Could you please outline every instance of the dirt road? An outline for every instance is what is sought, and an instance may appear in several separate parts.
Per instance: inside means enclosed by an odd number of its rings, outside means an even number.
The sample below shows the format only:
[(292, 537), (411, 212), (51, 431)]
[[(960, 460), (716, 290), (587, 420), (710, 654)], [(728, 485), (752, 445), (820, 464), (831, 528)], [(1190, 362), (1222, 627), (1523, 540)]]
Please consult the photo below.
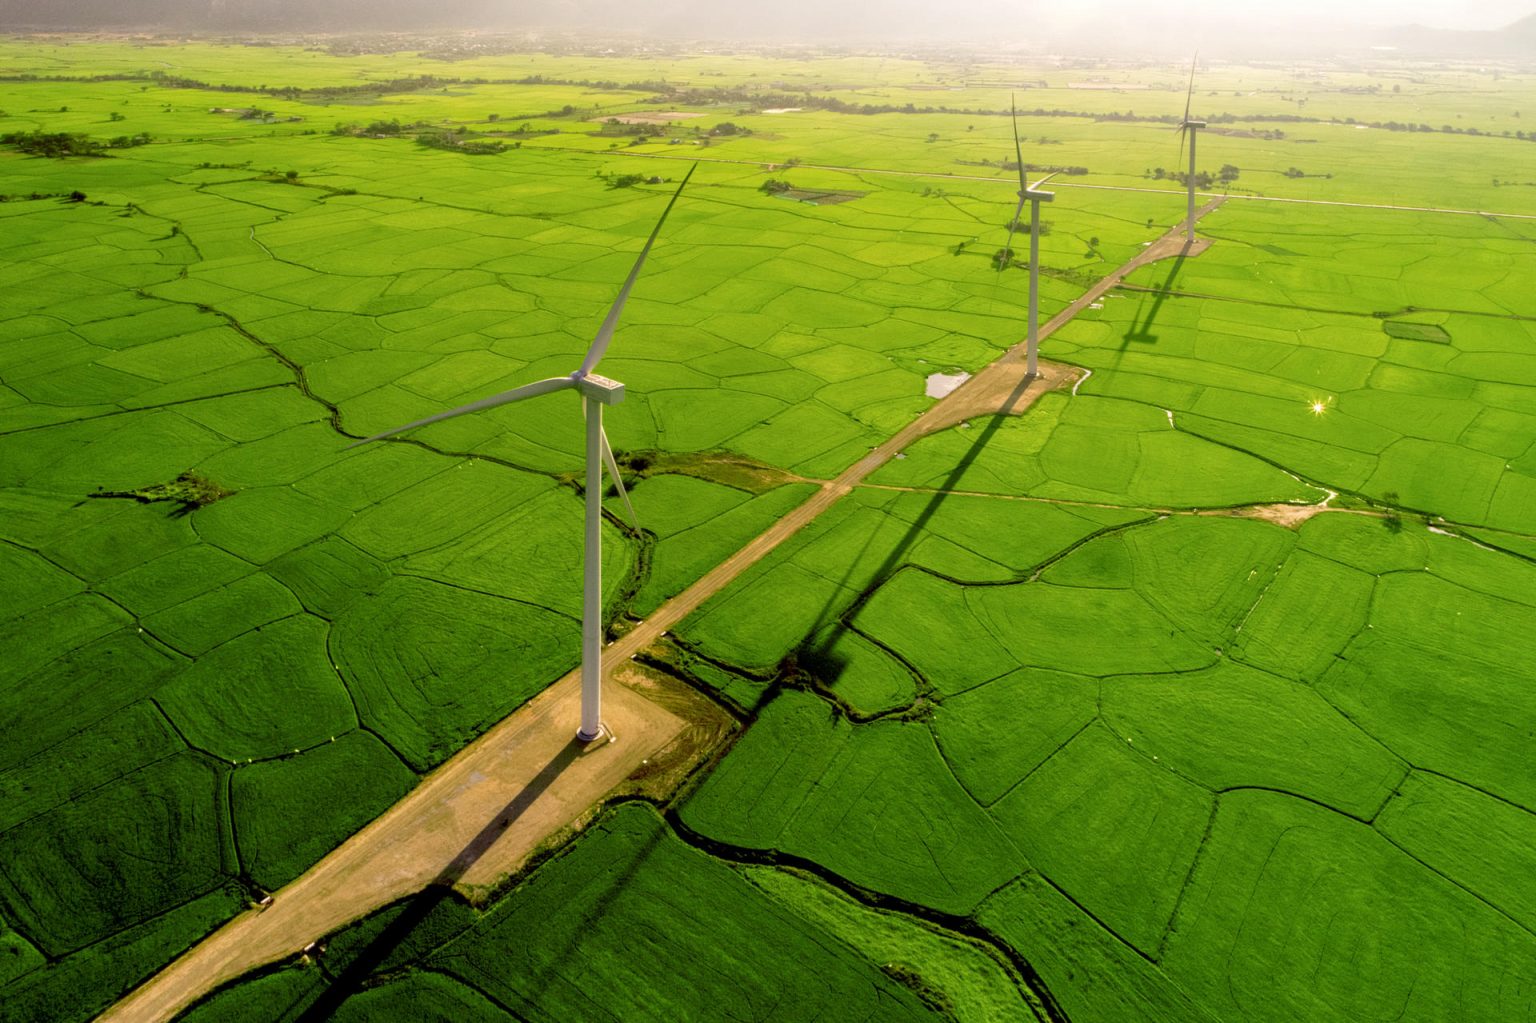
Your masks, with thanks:
[[(609, 684), (604, 689), (604, 721), (617, 740), (584, 748), (573, 740), (579, 713), (579, 668), (566, 676), (438, 768), (402, 800), (277, 894), (271, 907), (235, 918), (99, 1017), (101, 1023), (163, 1023), (213, 989), (260, 966), (280, 960), (365, 914), (434, 884), (476, 888), (518, 867), (539, 844), (569, 825), (688, 727), (683, 719), (624, 686)], [(1005, 411), (1018, 414), (1048, 390), (1073, 385), (1082, 371), (1042, 361), (1040, 376), (1032, 380), (1024, 374), (1025, 346), (1021, 342), (818, 490), (815, 494), (612, 644), (605, 653), (610, 668), (640, 652), (920, 437), (970, 418)], [(1186, 252), (1181, 225), (1099, 283), (1040, 328), (1042, 341), (1141, 265)], [(1197, 220), (1220, 204), (1219, 199), (1197, 212)]]

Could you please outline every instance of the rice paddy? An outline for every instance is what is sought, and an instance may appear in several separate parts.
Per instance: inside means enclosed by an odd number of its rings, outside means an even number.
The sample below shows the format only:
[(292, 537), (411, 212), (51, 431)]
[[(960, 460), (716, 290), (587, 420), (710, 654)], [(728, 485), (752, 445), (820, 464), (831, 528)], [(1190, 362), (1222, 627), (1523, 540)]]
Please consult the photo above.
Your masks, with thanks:
[[(88, 1020), (227, 919), (293, 879), (579, 661), (582, 423), (576, 403), (556, 396), (434, 425), (397, 442), (346, 449), (372, 432), (575, 367), (677, 178), (701, 163), (642, 276), (603, 370), (629, 389), (607, 417), (641, 527), (612, 499), (604, 530), (607, 619), (614, 633), (649, 615), (932, 405), (927, 379), (979, 372), (1023, 336), (1026, 273), (995, 269), (1016, 187), (1005, 111), (1020, 74), (1026, 160), (1064, 169), (1042, 241), (1042, 317), (1054, 315), (1182, 218), (1184, 197), (1160, 177), (1182, 73), (1170, 65), (1105, 71), (1149, 90), (1079, 89), (1081, 69), (833, 56), (608, 57), (514, 53), (447, 62), (417, 52), (340, 56), (296, 47), (5, 39), (0, 132), (87, 135), (108, 155), (51, 159), (0, 145), (0, 707), (0, 1020)], [(1525, 1020), (1536, 1014), (1535, 784), (1536, 310), (1528, 140), (1513, 118), (1532, 77), (1386, 64), (1295, 82), (1276, 68), (1213, 67), (1204, 153), (1241, 167), (1228, 200), (1199, 224), (1209, 250), (1140, 268), (1045, 341), (1044, 356), (1091, 372), (1017, 416), (979, 416), (922, 438), (694, 613), (649, 653), (739, 719), (730, 749), (656, 806), (623, 802), (480, 905), (440, 889), (356, 923), (310, 956), (225, 988), (186, 1019), (808, 1018)], [(661, 109), (695, 116), (619, 125)]]

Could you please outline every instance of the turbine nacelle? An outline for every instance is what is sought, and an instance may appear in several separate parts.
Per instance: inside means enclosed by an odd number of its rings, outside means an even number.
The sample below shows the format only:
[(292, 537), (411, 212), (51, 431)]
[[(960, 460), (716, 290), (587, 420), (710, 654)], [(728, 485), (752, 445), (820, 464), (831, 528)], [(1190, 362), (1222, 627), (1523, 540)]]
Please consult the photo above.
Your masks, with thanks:
[(623, 384), (610, 378), (590, 372), (578, 377), (573, 376), (576, 388), (582, 396), (607, 405), (616, 405), (624, 399), (625, 389)]

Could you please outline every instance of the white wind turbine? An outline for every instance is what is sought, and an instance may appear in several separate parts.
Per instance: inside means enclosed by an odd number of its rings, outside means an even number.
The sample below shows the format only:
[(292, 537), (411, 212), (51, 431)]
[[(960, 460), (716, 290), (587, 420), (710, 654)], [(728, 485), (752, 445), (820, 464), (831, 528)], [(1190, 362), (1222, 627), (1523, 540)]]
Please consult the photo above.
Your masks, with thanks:
[(1028, 323), (1027, 328), (1027, 374), (1029, 378), (1037, 377), (1038, 324), (1040, 203), (1053, 201), (1054, 193), (1039, 190), (1055, 174), (1050, 174), (1031, 185), (1027, 181), (1017, 125), (1016, 103), (1011, 102), (1014, 137), (1020, 189), (1018, 193), (1019, 201), (1009, 227), (1009, 234), (1003, 257), (999, 262), (999, 271), (1005, 268), (1011, 256), (1011, 241), (1026, 200), (1031, 204)]
[(635, 517), (602, 423), (602, 407), (619, 403), (624, 398), (624, 384), (592, 372), (607, 350), (624, 306), (647, 257), (668, 216), (698, 164), (694, 165), (679, 185), (641, 251), (578, 369), (567, 376), (541, 380), (376, 434), (352, 444), (351, 448), (444, 420), (571, 388), (582, 395), (585, 424), (585, 538), (583, 556), (582, 673), (582, 712), (577, 738), (586, 743), (602, 735), (601, 704), (602, 595), (601, 572), (602, 471), (605, 464), (633, 522)]
[(1207, 122), (1189, 119), (1198, 53), (1197, 51), (1192, 62), (1184, 116), (1177, 129), (1181, 136), (1181, 156), (1186, 135), (1189, 143), (1189, 162), (1187, 178), (1187, 239), (1192, 242), (1195, 236), (1195, 207), (1196, 143), (1198, 131), (1207, 127)]

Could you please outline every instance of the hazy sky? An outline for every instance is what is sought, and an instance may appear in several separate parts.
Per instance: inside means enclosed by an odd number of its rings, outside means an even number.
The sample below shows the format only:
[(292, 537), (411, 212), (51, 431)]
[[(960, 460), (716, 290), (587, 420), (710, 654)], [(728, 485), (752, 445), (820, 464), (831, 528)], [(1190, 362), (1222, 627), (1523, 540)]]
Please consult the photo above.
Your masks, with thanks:
[[(1160, 17), (1172, 18), (1181, 13), (1197, 17), (1204, 15), (1230, 20), (1252, 17), (1257, 20), (1293, 22), (1312, 19), (1363, 24), (1396, 25), (1418, 24), (1447, 29), (1497, 29), (1536, 11), (1536, 0), (1377, 0), (1227, 0), (1218, 3), (1211, 0), (1159, 0), (1154, 7)], [(1051, 11), (1109, 12), (1134, 17), (1147, 14), (1149, 4), (1124, 0), (1076, 0), (1070, 3), (1051, 4)], [(1001, 7), (1020, 6), (1001, 2)], [(965, 6), (965, 0), (960, 0), (955, 6)]]
[[(971, 38), (1009, 45), (1028, 37), (1063, 36), (1090, 42), (1101, 39), (1133, 47), (1139, 40), (1199, 44), (1204, 37), (1264, 41), (1273, 33), (1313, 35), (1340, 26), (1398, 26), (1416, 23), (1437, 28), (1498, 29), (1536, 11), (1536, 0), (1225, 0), (649, 0), (0, 0), (0, 25), (50, 24), (80, 28), (183, 24), (207, 27), (359, 30), (433, 26), (498, 30), (543, 27), (630, 31), (679, 36), (794, 37), (807, 41), (865, 36), (914, 39)], [(1354, 39), (1359, 33), (1336, 33)]]

